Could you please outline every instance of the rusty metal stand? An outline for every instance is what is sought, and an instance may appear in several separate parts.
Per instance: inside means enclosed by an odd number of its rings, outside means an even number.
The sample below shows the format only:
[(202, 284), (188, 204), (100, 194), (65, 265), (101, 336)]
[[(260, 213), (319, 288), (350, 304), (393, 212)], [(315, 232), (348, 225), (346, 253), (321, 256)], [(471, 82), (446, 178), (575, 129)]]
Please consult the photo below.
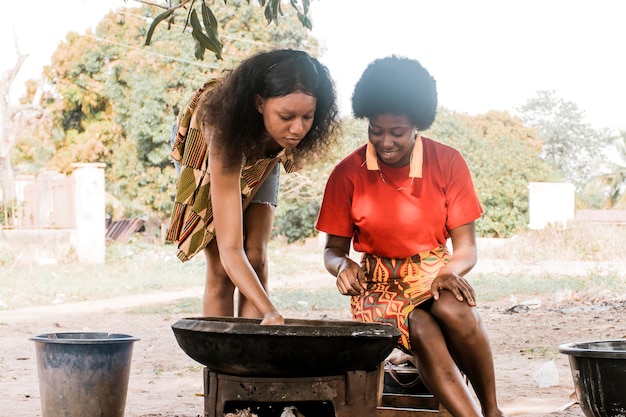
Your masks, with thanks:
[(438, 401), (432, 394), (409, 395), (405, 394), (387, 394), (383, 393), (381, 403), (377, 410), (377, 417), (451, 417), (451, 415)]
[(380, 402), (379, 394), (382, 390), (382, 373), (380, 368), (370, 371), (350, 371), (345, 374), (335, 376), (286, 378), (244, 377), (222, 374), (204, 368), (204, 417), (223, 417), (224, 410), (226, 403), (231, 401), (244, 402), (262, 402), (260, 403), (311, 401), (329, 402), (333, 405), (336, 417), (378, 417), (377, 408)]

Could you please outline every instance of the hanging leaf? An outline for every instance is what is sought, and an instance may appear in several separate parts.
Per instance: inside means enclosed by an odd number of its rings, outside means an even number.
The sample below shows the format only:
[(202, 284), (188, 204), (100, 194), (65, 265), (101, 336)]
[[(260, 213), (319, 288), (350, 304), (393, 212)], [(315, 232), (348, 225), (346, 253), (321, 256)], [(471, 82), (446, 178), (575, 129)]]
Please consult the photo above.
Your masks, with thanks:
[[(217, 36), (217, 31), (215, 30), (211, 30), (206, 33), (206, 36), (210, 39), (212, 43), (214, 43), (216, 47), (219, 50), (220, 54), (223, 47), (222, 41), (221, 43), (220, 39)], [(218, 57), (219, 60), (222, 57)]]
[(264, 10), (264, 15), (268, 24), (270, 24), (272, 21), (272, 15), (269, 4), (267, 5)]
[(190, 13), (190, 15), (189, 22), (192, 27), (192, 29), (201, 32), (203, 31), (203, 29), (198, 18), (197, 12), (193, 9)]
[(192, 32), (192, 35), (197, 42), (199, 42), (201, 46), (212, 51), (215, 55), (217, 59), (221, 60), (222, 58), (221, 54), (222, 46), (221, 44), (217, 44), (203, 33), (198, 31), (194, 29)]
[(305, 15), (299, 12), (298, 11), (297, 16), (299, 20), (303, 26), (310, 30), (312, 30), (312, 23), (310, 19)]
[[(204, 54), (206, 49), (194, 36), (194, 54), (197, 60), (203, 60), (204, 58)], [(193, 37), (193, 32), (192, 35)]]
[(310, 0), (303, 0), (303, 10), (301, 11), (298, 6), (298, 0), (290, 0), (290, 3), (293, 9), (296, 10), (298, 19), (304, 27), (312, 31), (312, 24), (311, 20), (307, 16), (310, 4)]
[(216, 18), (214, 14), (203, 0), (202, 7), (202, 14), (205, 28), (208, 32), (212, 28), (217, 35), (218, 23)]
[(154, 31), (156, 27), (159, 23), (173, 15), (174, 11), (174, 9), (170, 9), (163, 13), (162, 13), (155, 18), (149, 28), (148, 32), (146, 36), (146, 40), (144, 44), (144, 46), (146, 46), (150, 45), (151, 39), (153, 35)]
[(195, 10), (192, 10), (190, 17), (190, 23), (192, 27), (192, 36), (205, 48), (210, 50), (214, 52), (218, 60), (222, 60), (221, 53), (223, 45), (219, 40), (214, 34), (213, 31), (209, 31), (210, 35), (208, 36), (202, 31), (202, 27), (198, 18), (197, 14)]
[(206, 34), (221, 51), (223, 45), (219, 38), (218, 29), (218, 23), (216, 17), (203, 0), (202, 9), (202, 13), (203, 21), (205, 28)]
[(274, 21), (276, 22), (278, 19), (278, 15), (279, 13), (282, 15), (280, 0), (270, 0), (270, 1), (272, 5), (272, 16)]

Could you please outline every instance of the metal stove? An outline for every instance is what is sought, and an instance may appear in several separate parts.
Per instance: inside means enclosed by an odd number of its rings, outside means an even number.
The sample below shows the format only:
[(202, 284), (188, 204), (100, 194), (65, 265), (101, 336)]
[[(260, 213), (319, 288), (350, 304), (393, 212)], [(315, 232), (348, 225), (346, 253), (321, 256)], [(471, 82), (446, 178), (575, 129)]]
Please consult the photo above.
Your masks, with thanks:
[[(256, 404), (276, 404), (279, 410), (286, 406), (293, 405), (307, 417), (377, 417), (377, 409), (382, 383), (380, 368), (369, 371), (349, 371), (341, 375), (313, 377), (242, 377), (215, 372), (205, 367), (204, 372), (204, 417), (223, 417), (224, 413), (246, 408)], [(307, 414), (299, 404), (305, 404), (309, 409), (317, 404), (316, 414)]]

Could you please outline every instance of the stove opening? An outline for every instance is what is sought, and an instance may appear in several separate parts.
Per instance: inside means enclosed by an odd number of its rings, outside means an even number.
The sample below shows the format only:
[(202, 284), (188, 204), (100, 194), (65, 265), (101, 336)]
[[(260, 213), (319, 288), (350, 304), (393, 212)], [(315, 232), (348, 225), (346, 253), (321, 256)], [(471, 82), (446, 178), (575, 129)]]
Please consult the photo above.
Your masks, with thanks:
[(302, 401), (280, 402), (262, 402), (240, 401), (227, 401), (224, 406), (224, 414), (232, 413), (235, 414), (240, 411), (244, 410), (248, 410), (258, 417), (335, 417), (335, 411), (332, 403), (327, 401)]

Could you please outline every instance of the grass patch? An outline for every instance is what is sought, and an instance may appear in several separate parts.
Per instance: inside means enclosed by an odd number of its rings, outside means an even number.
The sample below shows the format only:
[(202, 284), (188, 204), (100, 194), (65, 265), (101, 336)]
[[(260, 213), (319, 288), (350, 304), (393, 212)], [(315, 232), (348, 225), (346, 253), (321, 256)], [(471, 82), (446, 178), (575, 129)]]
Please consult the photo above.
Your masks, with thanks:
[[(136, 239), (127, 244), (112, 244), (107, 246), (105, 264), (60, 263), (52, 265), (18, 264), (7, 262), (4, 255), (0, 252), (0, 310), (77, 301), (94, 300), (130, 295), (183, 290), (204, 285), (205, 260), (202, 254), (183, 264), (175, 256), (175, 246), (149, 243)], [(576, 226), (569, 229), (548, 229), (541, 231), (525, 231), (481, 255), (481, 259), (510, 260), (532, 262), (547, 261), (584, 261), (609, 262), (626, 259), (626, 227)], [(607, 274), (593, 274), (593, 270), (579, 276), (555, 275), (546, 276), (517, 274), (471, 274), (470, 279), (481, 301), (491, 301), (521, 294), (534, 295), (565, 290), (589, 290), (597, 288), (622, 293), (626, 291), (626, 275), (617, 270)], [(305, 273), (328, 275), (323, 266), (322, 245), (316, 238), (302, 243), (287, 244), (279, 239), (273, 239), (269, 246), (270, 280), (279, 278), (286, 281), (295, 276)], [(314, 290), (272, 289), (271, 296), (279, 309), (299, 310), (330, 310), (348, 308), (348, 299), (337, 292), (334, 287)], [(190, 314), (200, 310), (200, 294), (197, 300), (184, 300), (169, 306), (141, 307), (147, 311), (176, 314)]]
[(270, 270), (272, 276), (293, 276), (301, 274), (305, 271), (308, 273), (318, 272), (324, 274), (328, 274), (323, 263), (323, 248), (317, 239), (312, 239), (305, 242), (299, 242), (288, 244), (277, 238), (271, 241), (268, 247), (268, 255)]
[(205, 267), (203, 256), (199, 256), (186, 263), (180, 262), (174, 255), (175, 251), (172, 246), (151, 245), (134, 243), (126, 245), (113, 245), (107, 248), (106, 263), (101, 265), (69, 263), (61, 263), (53, 265), (20, 264), (10, 268), (0, 268), (2, 279), (0, 289), (0, 309), (10, 309), (48, 304), (103, 299), (128, 295), (182, 290), (192, 287), (204, 285)]
[[(272, 291), (271, 298), (275, 305), (279, 311), (293, 310), (298, 311), (318, 311), (341, 310), (349, 309), (349, 298), (341, 295), (337, 290), (323, 288), (325, 289), (304, 290), (296, 289), (277, 289)], [(199, 296), (198, 298), (187, 298), (178, 300), (174, 303), (169, 303), (146, 306), (142, 306), (129, 309), (128, 312), (132, 314), (157, 314), (165, 316), (198, 316), (202, 308), (202, 301)]]
[(540, 230), (523, 230), (515, 236), (509, 239), (505, 239), (503, 244), (492, 250), (490, 254), (493, 259), (512, 260), (520, 260), (528, 262), (555, 261), (574, 261), (607, 262), (626, 259), (626, 227), (596, 224), (584, 224), (574, 223), (569, 228), (550, 227)]
[(607, 275), (575, 276), (562, 275), (536, 276), (538, 275), (492, 274), (475, 274), (470, 278), (470, 282), (477, 294), (479, 301), (488, 302), (508, 297), (515, 294), (522, 294), (530, 296), (569, 290), (576, 291), (599, 289), (621, 292), (626, 291), (626, 280), (625, 276)]
[(271, 298), (279, 310), (313, 311), (330, 310), (340, 310), (349, 309), (349, 297), (343, 296), (334, 288), (322, 288), (324, 289), (306, 290), (295, 289), (275, 290), (271, 293)]
[(131, 314), (157, 314), (165, 316), (199, 316), (202, 309), (202, 300), (199, 296), (198, 298), (186, 298), (178, 300), (174, 303), (169, 303), (135, 307), (127, 310)]

